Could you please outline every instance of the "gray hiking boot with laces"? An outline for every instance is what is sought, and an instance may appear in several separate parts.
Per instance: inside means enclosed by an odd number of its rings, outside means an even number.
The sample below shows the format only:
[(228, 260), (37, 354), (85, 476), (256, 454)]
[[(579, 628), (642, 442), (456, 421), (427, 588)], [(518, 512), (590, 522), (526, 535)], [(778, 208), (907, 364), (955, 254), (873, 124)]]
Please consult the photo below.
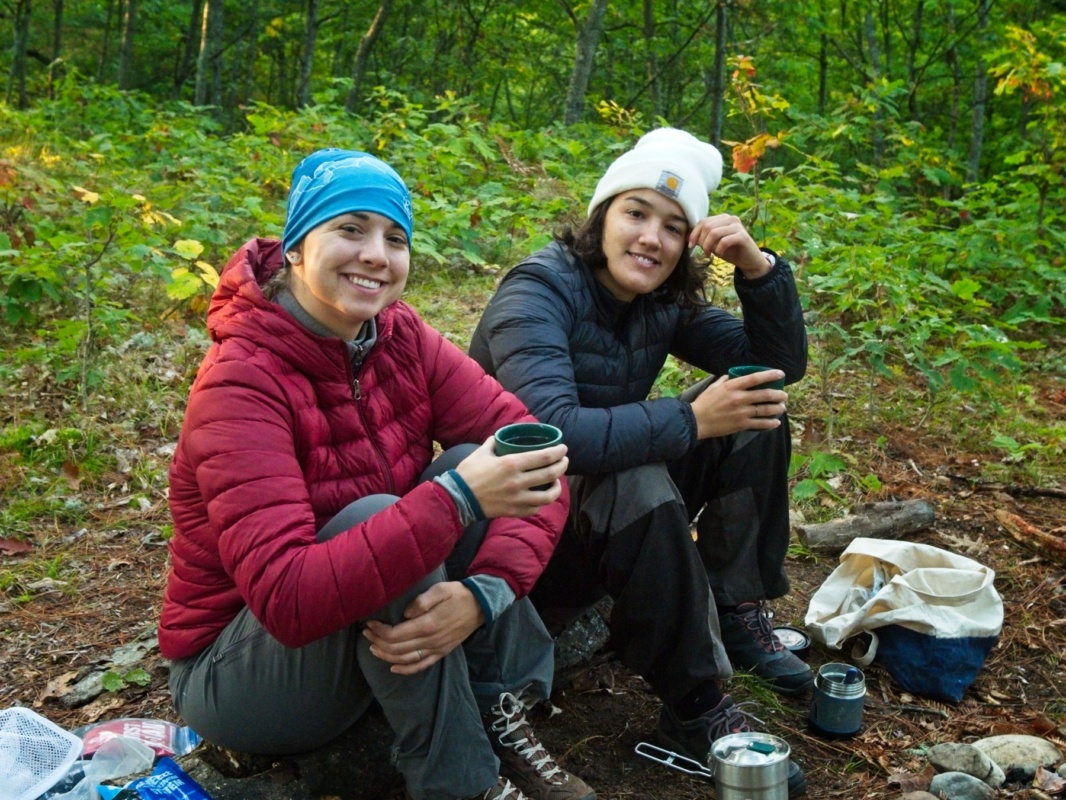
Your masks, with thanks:
[[(730, 695), (725, 695), (716, 707), (693, 720), (683, 721), (664, 703), (657, 731), (657, 738), (660, 746), (706, 766), (709, 762), (711, 744), (718, 739), (729, 734), (751, 732), (748, 722), (750, 715), (734, 702)], [(790, 760), (787, 782), (789, 798), (806, 793), (807, 782), (802, 768), (794, 761)]]
[(785, 647), (774, 633), (770, 614), (761, 603), (743, 603), (738, 606), (736, 612), (721, 614), (719, 618), (723, 643), (733, 666), (753, 673), (767, 682), (773, 690), (781, 694), (794, 695), (808, 691), (813, 685), (814, 676), (811, 667)]
[(500, 774), (512, 782), (531, 800), (595, 800), (596, 794), (584, 781), (561, 768), (536, 737), (524, 713), (533, 703), (519, 699), (514, 694), (504, 692), (490, 714), (485, 716), (486, 729), (494, 750), (500, 761)]

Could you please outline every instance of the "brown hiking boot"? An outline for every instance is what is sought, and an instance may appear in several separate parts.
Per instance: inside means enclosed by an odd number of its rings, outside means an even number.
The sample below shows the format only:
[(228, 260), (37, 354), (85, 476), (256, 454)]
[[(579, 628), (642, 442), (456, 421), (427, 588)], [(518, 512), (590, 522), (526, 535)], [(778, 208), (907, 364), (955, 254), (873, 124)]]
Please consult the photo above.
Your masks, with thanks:
[[(500, 777), (498, 782), (482, 793), (465, 800), (529, 800), (524, 794), (507, 779)], [(412, 800), (410, 793), (405, 791), (405, 800)]]
[(470, 800), (529, 800), (510, 780), (500, 777), (497, 784), (491, 787), (482, 794), (478, 795)]
[(500, 695), (499, 702), (484, 719), (492, 746), (500, 761), (500, 774), (509, 779), (531, 800), (596, 800), (596, 794), (584, 781), (561, 768), (536, 737), (525, 715), (527, 704), (509, 692)]

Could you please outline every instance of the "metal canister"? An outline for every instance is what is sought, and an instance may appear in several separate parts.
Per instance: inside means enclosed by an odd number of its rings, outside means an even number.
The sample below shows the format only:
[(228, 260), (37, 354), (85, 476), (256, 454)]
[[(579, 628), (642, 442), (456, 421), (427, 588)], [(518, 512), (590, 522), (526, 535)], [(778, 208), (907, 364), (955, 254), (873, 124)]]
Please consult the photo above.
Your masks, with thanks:
[(744, 732), (726, 735), (714, 741), (710, 750), (709, 764), (715, 781), (717, 800), (788, 800), (789, 745), (781, 738), (768, 734), (756, 732)]
[(864, 674), (856, 667), (845, 663), (831, 662), (820, 667), (814, 681), (808, 721), (815, 731), (831, 737), (848, 737), (858, 732), (861, 726), (866, 689)]

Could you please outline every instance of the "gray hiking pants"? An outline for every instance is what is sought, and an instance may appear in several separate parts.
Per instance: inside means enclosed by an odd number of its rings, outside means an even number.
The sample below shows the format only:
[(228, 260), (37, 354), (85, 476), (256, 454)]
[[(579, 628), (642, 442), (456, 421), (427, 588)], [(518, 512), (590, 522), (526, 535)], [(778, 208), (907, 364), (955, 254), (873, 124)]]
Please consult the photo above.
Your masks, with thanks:
[[(544, 700), (550, 695), (554, 666), (552, 640), (527, 597), (517, 600), (489, 626), (483, 626), (443, 659), (413, 676), (390, 673), (389, 664), (372, 655), (361, 625), (354, 625), (298, 649), (286, 648), (271, 637), (245, 607), (211, 646), (197, 656), (171, 663), (170, 686), (175, 706), (187, 725), (211, 742), (242, 752), (277, 755), (311, 751), (344, 733), (377, 700), (395, 734), (397, 765), (413, 800), (440, 800), (477, 795), (496, 783), (500, 768), (480, 719), (506, 690), (517, 694), (528, 687), (529, 695)], [(372, 617), (392, 625), (403, 621), (403, 609), (418, 595), (437, 582), (462, 578), (485, 533), (487, 523), (476, 523), (467, 529), (448, 561)], [(317, 538), (325, 541), (397, 501), (394, 496), (378, 495), (356, 500), (324, 526)], [(427, 469), (421, 479), (428, 480), (457, 464), (475, 448), (466, 445), (447, 451)]]

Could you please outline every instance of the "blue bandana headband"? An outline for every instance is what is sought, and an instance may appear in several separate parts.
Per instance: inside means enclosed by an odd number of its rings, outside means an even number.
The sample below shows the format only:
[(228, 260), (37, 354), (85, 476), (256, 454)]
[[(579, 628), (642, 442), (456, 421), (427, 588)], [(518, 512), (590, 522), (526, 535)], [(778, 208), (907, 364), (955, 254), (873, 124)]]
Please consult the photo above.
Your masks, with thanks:
[(343, 214), (357, 212), (373, 212), (385, 216), (403, 228), (410, 243), (412, 236), (413, 216), (411, 198), (406, 186), (396, 171), (379, 159), (363, 152), (330, 148), (317, 151), (303, 159), (293, 171), (283, 238), (283, 250), (287, 252), (300, 243), (309, 232), (320, 224)]

